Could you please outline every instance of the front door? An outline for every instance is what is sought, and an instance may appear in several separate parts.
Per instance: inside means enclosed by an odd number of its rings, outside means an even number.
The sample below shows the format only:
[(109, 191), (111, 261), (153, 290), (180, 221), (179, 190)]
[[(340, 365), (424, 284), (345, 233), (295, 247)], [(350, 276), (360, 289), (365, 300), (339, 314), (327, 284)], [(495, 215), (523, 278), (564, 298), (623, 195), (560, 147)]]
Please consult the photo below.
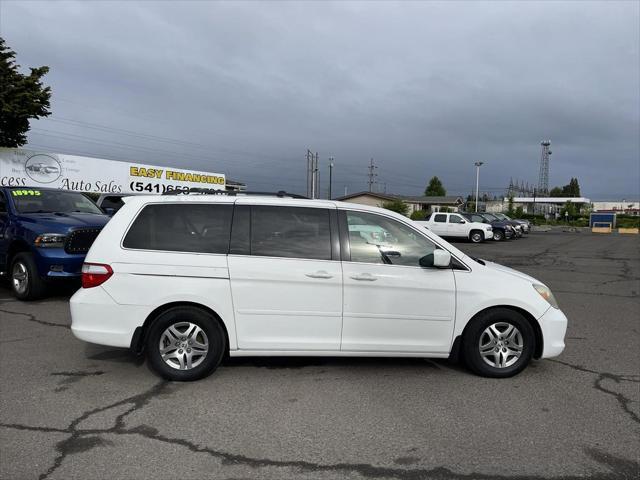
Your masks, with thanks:
[(337, 214), (336, 209), (255, 205), (240, 205), (241, 199), (236, 206), (230, 252), (228, 260), (237, 333), (238, 345), (241, 350), (311, 350), (320, 351), (339, 350), (342, 321), (342, 271), (337, 248)]
[(344, 229), (348, 231), (350, 256), (343, 263), (344, 293), (343, 324), (341, 350), (346, 351), (380, 352), (448, 353), (451, 345), (455, 313), (455, 285), (452, 268), (440, 269), (428, 266), (432, 259), (436, 245), (418, 231), (395, 219), (381, 215), (356, 211), (341, 211), (339, 216)]
[(461, 215), (455, 214), (449, 214), (448, 222), (447, 224), (448, 236), (455, 237), (467, 237), (466, 228), (466, 222)]

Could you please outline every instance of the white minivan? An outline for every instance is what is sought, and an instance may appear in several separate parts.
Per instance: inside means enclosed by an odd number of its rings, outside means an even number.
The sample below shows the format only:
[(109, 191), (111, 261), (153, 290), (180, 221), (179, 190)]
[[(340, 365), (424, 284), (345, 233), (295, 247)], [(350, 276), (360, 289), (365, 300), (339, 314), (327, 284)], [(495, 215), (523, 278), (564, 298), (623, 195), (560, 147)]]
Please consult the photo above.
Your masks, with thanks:
[(562, 352), (567, 322), (548, 287), (534, 278), (498, 264), (472, 258), (405, 217), (388, 210), (356, 204), (275, 196), (182, 195), (129, 197), (93, 243), (83, 266), (82, 287), (71, 299), (72, 333), (85, 341), (144, 352), (153, 368), (163, 377), (173, 380), (196, 380), (212, 373), (225, 356), (316, 356), (461, 357), (471, 370), (483, 376), (508, 377), (522, 371), (532, 358), (554, 357)]

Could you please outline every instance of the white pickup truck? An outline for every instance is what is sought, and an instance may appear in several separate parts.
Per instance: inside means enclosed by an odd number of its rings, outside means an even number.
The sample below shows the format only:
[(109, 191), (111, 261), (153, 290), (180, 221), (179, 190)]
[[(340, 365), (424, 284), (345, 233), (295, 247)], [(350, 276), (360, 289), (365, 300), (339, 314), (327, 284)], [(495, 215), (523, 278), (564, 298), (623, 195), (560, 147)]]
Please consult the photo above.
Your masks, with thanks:
[(466, 238), (475, 243), (479, 243), (493, 238), (493, 233), (491, 225), (485, 223), (471, 222), (467, 220), (457, 213), (448, 213), (434, 212), (423, 221), (416, 221), (414, 222), (428, 229), (439, 236), (446, 237)]

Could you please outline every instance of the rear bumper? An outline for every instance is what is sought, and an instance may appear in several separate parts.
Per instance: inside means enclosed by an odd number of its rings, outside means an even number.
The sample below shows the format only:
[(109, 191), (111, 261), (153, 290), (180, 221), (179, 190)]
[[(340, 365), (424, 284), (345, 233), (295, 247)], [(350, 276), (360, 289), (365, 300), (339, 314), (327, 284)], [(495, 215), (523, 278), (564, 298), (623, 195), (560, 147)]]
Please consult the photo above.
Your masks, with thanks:
[(484, 231), (484, 236), (486, 240), (494, 239), (493, 238), (494, 234), (493, 235), (493, 231)]
[(564, 339), (566, 332), (568, 320), (561, 310), (550, 307), (540, 319), (538, 320), (542, 331), (543, 341), (543, 350), (541, 358), (555, 357), (561, 354), (565, 347)]
[(101, 286), (87, 289), (81, 288), (73, 295), (70, 301), (70, 306), (72, 322), (71, 327), (72, 332), (78, 339), (92, 343), (117, 347), (130, 348), (135, 329), (142, 325), (149, 312), (149, 307), (117, 304)]

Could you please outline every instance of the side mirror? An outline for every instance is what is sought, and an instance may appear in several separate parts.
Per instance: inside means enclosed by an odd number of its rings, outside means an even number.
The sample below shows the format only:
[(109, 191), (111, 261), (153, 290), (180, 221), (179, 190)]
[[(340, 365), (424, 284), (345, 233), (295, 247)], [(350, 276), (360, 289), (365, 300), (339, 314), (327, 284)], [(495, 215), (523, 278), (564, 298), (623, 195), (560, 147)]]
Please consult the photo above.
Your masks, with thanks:
[(451, 263), (451, 255), (448, 251), (440, 249), (436, 249), (433, 253), (433, 266), (439, 268), (446, 268), (450, 267)]
[(107, 215), (112, 216), (115, 214), (115, 209), (110, 207), (106, 207), (102, 208), (103, 212)]

